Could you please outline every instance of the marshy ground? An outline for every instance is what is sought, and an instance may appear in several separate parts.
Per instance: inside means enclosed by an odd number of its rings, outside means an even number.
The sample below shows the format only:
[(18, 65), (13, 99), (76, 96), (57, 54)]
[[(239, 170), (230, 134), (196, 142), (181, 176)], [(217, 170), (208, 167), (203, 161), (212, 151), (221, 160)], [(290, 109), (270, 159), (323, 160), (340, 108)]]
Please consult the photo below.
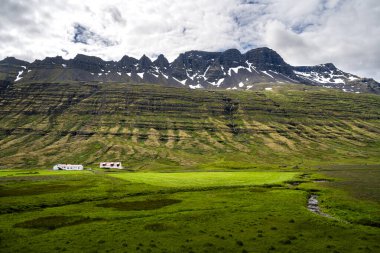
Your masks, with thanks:
[[(380, 166), (329, 166), (305, 169), (268, 169), (254, 168), (231, 172), (137, 173), (122, 171), (115, 172), (91, 171), (73, 172), (38, 170), (0, 170), (0, 244), (2, 252), (190, 252), (380, 252), (380, 221), (379, 186)], [(325, 217), (312, 212), (307, 207), (308, 198), (312, 195), (318, 196), (319, 209), (333, 218)]]

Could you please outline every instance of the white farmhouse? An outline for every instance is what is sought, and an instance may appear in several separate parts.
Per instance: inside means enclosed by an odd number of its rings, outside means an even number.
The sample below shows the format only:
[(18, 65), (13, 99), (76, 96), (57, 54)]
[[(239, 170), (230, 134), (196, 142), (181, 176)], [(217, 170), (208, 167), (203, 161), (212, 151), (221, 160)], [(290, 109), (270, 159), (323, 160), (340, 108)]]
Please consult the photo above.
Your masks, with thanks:
[(101, 162), (100, 164), (100, 168), (112, 169), (114, 168), (119, 169), (123, 169), (121, 162)]
[(79, 165), (65, 164), (58, 164), (53, 167), (53, 170), (71, 170), (69, 171), (74, 170), (83, 170), (83, 165)]

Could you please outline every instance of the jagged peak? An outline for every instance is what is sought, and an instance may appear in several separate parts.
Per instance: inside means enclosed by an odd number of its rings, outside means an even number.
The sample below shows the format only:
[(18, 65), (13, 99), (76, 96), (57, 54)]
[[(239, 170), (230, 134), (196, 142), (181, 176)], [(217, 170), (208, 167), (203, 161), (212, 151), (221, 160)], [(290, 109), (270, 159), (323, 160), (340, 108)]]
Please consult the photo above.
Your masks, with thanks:
[(74, 58), (73, 60), (76, 61), (95, 62), (94, 63), (104, 62), (104, 60), (99, 57), (95, 56), (90, 56), (82, 54), (77, 54)]
[(258, 54), (267, 55), (271, 55), (282, 58), (276, 51), (267, 47), (262, 47), (258, 48), (252, 49), (246, 52), (245, 55)]
[(232, 67), (234, 63), (236, 65), (240, 64), (244, 64), (244, 60), (245, 58), (238, 49), (228, 49), (221, 54), (220, 59), (220, 63), (223, 64), (232, 65), (227, 67)]
[(150, 58), (144, 54), (139, 60), (141, 63), (143, 61), (152, 62)]
[(26, 61), (20, 60), (14, 57), (7, 57), (0, 61), (0, 63), (3, 63), (17, 65), (29, 65), (30, 63)]
[(319, 65), (327, 68), (331, 70), (336, 70), (337, 69), (335, 65), (332, 63), (327, 63)]
[(118, 61), (132, 60), (130, 59), (137, 60), (136, 58), (128, 56), (129, 55), (125, 55)]
[(136, 58), (135, 58), (125, 55), (118, 61), (118, 65), (121, 66), (119, 65), (126, 66), (131, 66), (139, 62), (138, 61)]
[(139, 59), (138, 64), (139, 64), (138, 71), (143, 71), (149, 69), (152, 65), (153, 64), (150, 58), (148, 57), (145, 54)]
[(247, 60), (255, 64), (260, 64), (264, 62), (269, 64), (282, 65), (288, 65), (279, 54), (275, 51), (267, 47), (263, 47), (254, 49), (248, 51), (244, 54)]
[(57, 62), (57, 63), (65, 61), (62, 57), (63, 56), (57, 56), (53, 57), (47, 57), (40, 62), (50, 62), (48, 63), (53, 62)]
[(221, 53), (224, 55), (233, 54), (237, 54), (241, 55), (241, 53), (238, 49), (234, 48), (230, 48), (232, 49), (228, 49)]
[(191, 50), (193, 51), (188, 51), (182, 54), (183, 55), (183, 59), (202, 59), (207, 61), (210, 60), (218, 58), (221, 54), (221, 52), (212, 52), (196, 50)]
[(169, 62), (166, 57), (162, 54), (160, 54), (154, 62), (153, 60), (153, 64), (161, 68), (167, 67), (169, 66)]

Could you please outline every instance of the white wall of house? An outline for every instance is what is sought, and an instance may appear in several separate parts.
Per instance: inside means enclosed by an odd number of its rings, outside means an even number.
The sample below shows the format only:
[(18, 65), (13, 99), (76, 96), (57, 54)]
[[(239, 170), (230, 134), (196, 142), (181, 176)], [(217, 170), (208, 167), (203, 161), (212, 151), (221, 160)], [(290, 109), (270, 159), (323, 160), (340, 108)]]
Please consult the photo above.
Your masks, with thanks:
[(101, 162), (100, 164), (100, 168), (104, 168), (111, 169), (115, 168), (116, 169), (121, 169), (123, 168), (121, 162)]
[(65, 164), (58, 164), (53, 167), (53, 170), (83, 170), (83, 165), (79, 165)]

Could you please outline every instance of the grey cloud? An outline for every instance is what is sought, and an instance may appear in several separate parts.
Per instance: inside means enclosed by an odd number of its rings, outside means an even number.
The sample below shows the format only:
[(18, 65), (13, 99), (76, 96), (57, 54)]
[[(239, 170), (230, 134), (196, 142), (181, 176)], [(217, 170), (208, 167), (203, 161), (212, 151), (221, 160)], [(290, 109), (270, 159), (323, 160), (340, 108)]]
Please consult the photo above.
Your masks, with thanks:
[(74, 24), (73, 29), (74, 27), (74, 34), (71, 42), (84, 44), (86, 45), (95, 44), (99, 44), (105, 46), (112, 46), (117, 44), (93, 32), (87, 27), (84, 26), (80, 24)]
[(109, 7), (107, 11), (110, 13), (112, 18), (114, 22), (124, 25), (126, 24), (126, 20), (123, 17), (120, 11), (117, 7)]

